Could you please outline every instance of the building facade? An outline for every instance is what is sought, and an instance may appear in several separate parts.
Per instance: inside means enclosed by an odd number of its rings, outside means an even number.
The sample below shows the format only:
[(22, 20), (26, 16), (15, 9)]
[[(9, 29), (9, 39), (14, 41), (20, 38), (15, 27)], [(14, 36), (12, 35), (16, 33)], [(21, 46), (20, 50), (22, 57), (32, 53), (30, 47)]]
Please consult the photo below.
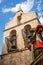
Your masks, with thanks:
[[(33, 46), (32, 46), (30, 51), (30, 46), (28, 46), (28, 32), (30, 36), (32, 33), (31, 34), (30, 34), (28, 30), (30, 30), (32, 32), (33, 30), (31, 29), (35, 29), (40, 22), (39, 22), (37, 14), (34, 12), (24, 13), (19, 7), (19, 9), (16, 13), (16, 15), (11, 19), (13, 20), (11, 20), (7, 23), (6, 23), (4, 32), (3, 37), (3, 43), (2, 50), (2, 54), (3, 62), (2, 60), (3, 64), (4, 65), (30, 65), (33, 60), (33, 53), (32, 55), (33, 51)], [(31, 45), (32, 45), (32, 44), (31, 43)]]

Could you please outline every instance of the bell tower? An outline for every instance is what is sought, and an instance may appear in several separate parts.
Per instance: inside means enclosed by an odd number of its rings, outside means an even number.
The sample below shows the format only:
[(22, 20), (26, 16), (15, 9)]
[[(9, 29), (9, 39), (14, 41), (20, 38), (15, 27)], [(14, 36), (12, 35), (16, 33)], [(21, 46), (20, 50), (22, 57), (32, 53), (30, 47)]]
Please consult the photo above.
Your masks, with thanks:
[[(2, 53), (3, 57), (2, 55), (3, 59), (2, 59), (4, 64), (2, 65), (7, 65), (5, 64), (10, 65), (30, 65), (33, 60), (33, 53), (32, 55), (33, 51), (33, 48), (31, 38), (32, 40), (31, 36), (32, 37), (34, 30), (37, 26), (37, 25), (41, 23), (39, 22), (37, 14), (33, 11), (33, 12), (24, 13), (19, 5), (18, 12), (17, 10), (16, 15), (11, 19), (13, 20), (11, 20), (5, 24), (5, 29), (3, 33), (3, 42), (2, 49)], [(16, 53), (15, 54), (15, 52), (16, 52)], [(4, 55), (3, 56), (3, 54), (4, 54)], [(7, 54), (7, 55), (6, 56), (6, 54)]]
[(25, 41), (24, 43), (24, 39), (25, 35), (23, 38), (23, 30), (26, 25), (28, 27), (30, 24), (31, 28), (36, 28), (36, 27), (39, 23), (39, 21), (36, 13), (34, 12), (24, 13), (19, 5), (18, 12), (17, 10), (16, 15), (11, 19), (13, 20), (11, 20), (7, 23), (6, 23), (3, 37), (3, 41), (2, 54), (3, 54), (14, 51), (18, 50), (25, 49), (25, 43), (27, 44)]
[[(23, 38), (22, 37), (21, 29), (22, 29), (20, 25), (21, 25), (20, 19), (21, 20), (21, 17), (23, 12), (20, 6), (19, 6), (18, 11), (16, 13), (15, 17), (13, 17), (13, 19), (7, 23), (6, 23), (6, 25), (5, 25), (4, 36), (3, 36), (3, 48), (2, 48), (2, 54), (5, 54), (5, 53), (11, 52), (11, 51), (16, 51), (17, 49), (20, 49), (26, 47), (24, 46)], [(22, 45), (21, 45), (22, 42)], [(21, 38), (21, 39), (20, 38)], [(22, 40), (21, 40), (22, 39)]]

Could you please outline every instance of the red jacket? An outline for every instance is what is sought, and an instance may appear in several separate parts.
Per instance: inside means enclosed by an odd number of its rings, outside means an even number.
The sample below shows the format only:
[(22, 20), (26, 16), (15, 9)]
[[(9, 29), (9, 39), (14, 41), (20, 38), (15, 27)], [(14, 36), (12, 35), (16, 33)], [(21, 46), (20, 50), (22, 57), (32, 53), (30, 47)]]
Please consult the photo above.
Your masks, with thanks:
[(38, 40), (36, 40), (36, 48), (43, 48), (43, 42), (41, 42)]

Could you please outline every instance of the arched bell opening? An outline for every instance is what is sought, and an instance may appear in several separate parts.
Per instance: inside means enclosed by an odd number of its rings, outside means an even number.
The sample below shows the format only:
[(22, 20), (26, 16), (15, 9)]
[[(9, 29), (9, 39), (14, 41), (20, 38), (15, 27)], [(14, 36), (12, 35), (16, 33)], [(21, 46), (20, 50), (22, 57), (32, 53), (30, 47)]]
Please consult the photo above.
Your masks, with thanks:
[(8, 52), (16, 51), (17, 47), (17, 41), (16, 30), (11, 30), (10, 35), (7, 37), (5, 37), (5, 44), (6, 42)]
[(32, 42), (33, 44), (33, 38), (32, 38), (34, 30), (30, 27), (32, 26), (28, 24), (24, 26), (23, 32), (23, 36), (25, 43), (25, 47), (29, 48), (30, 50), (31, 46)]
[(12, 45), (11, 47), (14, 51), (17, 47), (17, 41), (16, 30), (12, 30), (10, 33), (10, 40)]

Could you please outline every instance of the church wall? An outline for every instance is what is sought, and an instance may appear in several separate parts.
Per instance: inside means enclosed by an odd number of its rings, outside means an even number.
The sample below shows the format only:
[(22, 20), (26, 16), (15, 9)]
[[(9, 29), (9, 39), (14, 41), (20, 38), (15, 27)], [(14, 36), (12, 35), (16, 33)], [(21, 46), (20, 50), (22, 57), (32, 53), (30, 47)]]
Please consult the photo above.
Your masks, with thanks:
[(6, 22), (5, 29), (7, 29), (13, 26), (16, 26), (18, 21), (17, 18), (17, 16), (16, 16), (11, 19), (13, 20), (10, 20), (7, 24)]
[(21, 24), (34, 19), (37, 18), (37, 14), (34, 12), (26, 13), (22, 13), (22, 15), (20, 14), (22, 12), (17, 13), (15, 17), (10, 21), (6, 24), (5, 29), (11, 28), (12, 27), (18, 25), (19, 20), (18, 22), (18, 16), (22, 17), (21, 18), (20, 22), (21, 20)]
[(36, 27), (39, 23), (37, 19), (35, 20), (34, 20), (30, 22), (28, 22), (18, 26), (8, 30), (4, 31), (4, 35), (3, 40), (4, 52), (3, 50), (4, 54), (6, 50), (6, 54), (7, 53), (5, 41), (5, 37), (8, 37), (10, 34), (11, 30), (14, 30), (14, 28), (17, 32), (17, 49), (21, 49), (25, 48), (24, 43), (25, 45), (24, 40), (22, 34), (22, 29), (23, 29), (25, 25), (30, 24), (32, 28), (36, 28)]
[(31, 12), (27, 13), (23, 13), (21, 17), (22, 19), (22, 21), (23, 23), (30, 20), (37, 18), (37, 14), (34, 12)]
[[(2, 56), (0, 56), (0, 64), (2, 64), (2, 65), (30, 65), (34, 59), (34, 54), (33, 54), (33, 45), (31, 45), (31, 52), (30, 49), (28, 49), (27, 47), (25, 47), (25, 42), (24, 43), (23, 34), (22, 34), (23, 33), (24, 26), (30, 24), (32, 28), (34, 28), (35, 29), (37, 26), (40, 23), (38, 19), (37, 14), (35, 12), (24, 13), (22, 11), (20, 11), (16, 13), (15, 17), (5, 25), (5, 30), (4, 30), (4, 34), (3, 34)], [(14, 30), (16, 30), (16, 35), (15, 34), (13, 35), (14, 36), (14, 38), (12, 38), (13, 39), (13, 42), (12, 41), (11, 38), (9, 38), (11, 31), (13, 30), (13, 33), (15, 33)], [(15, 48), (16, 46), (15, 44), (16, 44), (15, 40), (17, 41), (17, 48)], [(5, 39), (6, 36), (8, 38), (7, 41)], [(14, 49), (12, 50), (12, 48)], [(15, 38), (15, 37), (17, 37)], [(16, 39), (16, 38), (18, 38)], [(8, 39), (10, 39), (8, 40)], [(7, 45), (9, 45), (7, 46)], [(15, 39), (14, 38), (15, 38)], [(5, 41), (6, 41), (6, 42)], [(8, 42), (7, 42), (8, 41)], [(14, 45), (13, 44), (14, 44)], [(3, 63), (3, 64), (2, 63)]]
[[(16, 52), (9, 53), (5, 55), (2, 55), (2, 58), (4, 58), (0, 60), (0, 64), (4, 65), (30, 65), (31, 64), (33, 60), (31, 52), (29, 50), (25, 50), (23, 51), (18, 52), (14, 53)], [(2, 63), (3, 60), (3, 64)]]

